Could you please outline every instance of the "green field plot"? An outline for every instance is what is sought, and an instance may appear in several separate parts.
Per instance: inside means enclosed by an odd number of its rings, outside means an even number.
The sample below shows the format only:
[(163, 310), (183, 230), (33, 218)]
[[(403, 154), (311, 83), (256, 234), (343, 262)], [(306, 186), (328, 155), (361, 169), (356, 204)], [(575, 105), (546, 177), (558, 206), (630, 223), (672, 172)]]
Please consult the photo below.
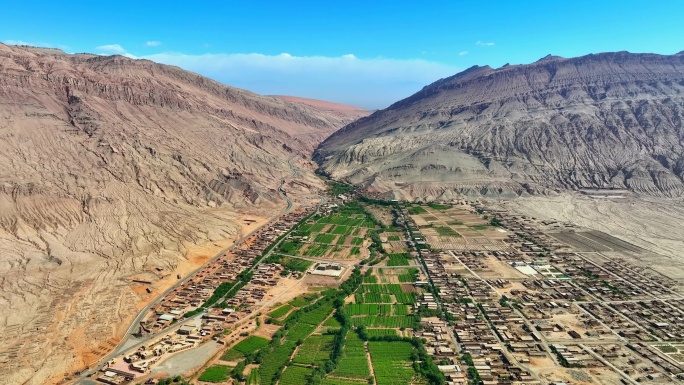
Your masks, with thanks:
[(389, 258), (387, 262), (387, 266), (405, 266), (409, 265), (409, 263), (410, 255), (405, 253), (400, 253), (396, 254), (389, 254)]
[(364, 284), (358, 289), (364, 293), (373, 293), (388, 294), (403, 293), (401, 285), (397, 284)]
[(248, 376), (246, 381), (247, 385), (260, 385), (259, 371), (258, 368), (253, 368)]
[(299, 340), (303, 340), (305, 338), (315, 330), (316, 326), (311, 325), (304, 323), (297, 323), (290, 329), (288, 331), (286, 335), (286, 340), (295, 342)]
[(359, 290), (361, 295), (361, 301), (356, 301), (362, 303), (391, 303), (395, 301), (387, 301), (387, 297), (381, 296), (384, 294), (392, 294), (395, 298), (396, 302), (410, 305), (416, 303), (416, 294), (412, 292), (404, 292), (400, 284), (362, 284)]
[(323, 233), (321, 233), (316, 236), (314, 241), (318, 243), (322, 243), (331, 244), (333, 243), (336, 237), (335, 235), (331, 234)]
[(221, 357), (221, 360), (226, 361), (238, 361), (243, 359), (244, 358), (244, 354), (231, 348), (224, 352)]
[(364, 293), (372, 293), (391, 294), (395, 295), (405, 293), (400, 284), (364, 284), (360, 287), (360, 291)]
[(293, 362), (303, 364), (308, 364), (317, 366), (322, 365), (329, 359), (332, 350), (332, 346), (334, 335), (312, 335), (303, 341), (302, 345), (300, 345), (294, 358), (293, 357)]
[(310, 244), (307, 248), (303, 253), (304, 255), (314, 257), (321, 257), (325, 255), (328, 251), (330, 247), (330, 245), (321, 243), (316, 243), (318, 244)]
[(401, 239), (402, 238), (398, 235), (391, 235), (387, 237), (388, 241), (400, 241)]
[(392, 305), (386, 304), (350, 304), (345, 306), (345, 311), (348, 315), (352, 316), (361, 315), (390, 315), (392, 307)]
[(311, 325), (317, 325), (323, 322), (333, 311), (333, 304), (329, 301), (328, 301), (318, 308), (308, 312), (304, 313), (299, 319), (299, 323), (305, 323)]
[(282, 385), (299, 385), (306, 384), (314, 369), (305, 367), (295, 366), (288, 366), (284, 371), (278, 383)]
[(400, 282), (404, 283), (408, 283), (417, 281), (417, 277), (419, 272), (419, 270), (414, 268), (411, 268), (404, 272), (399, 273), (398, 278)]
[(276, 263), (282, 265), (286, 270), (303, 272), (307, 271), (309, 267), (313, 264), (313, 262), (306, 260), (298, 258), (277, 254), (273, 254), (264, 261), (267, 263)]
[(350, 249), (350, 255), (359, 255), (360, 253), (360, 247), (356, 246), (355, 246)]
[(364, 346), (364, 341), (361, 340), (355, 332), (349, 332), (347, 335), (343, 352), (343, 356), (337, 366), (336, 370), (332, 372), (332, 375), (347, 378), (354, 378), (365, 379), (371, 376), (366, 353)]
[(254, 352), (260, 349), (268, 344), (269, 340), (261, 337), (255, 336), (251, 336), (246, 339), (240, 342), (232, 348), (244, 354), (249, 354)]
[(412, 206), (407, 209), (407, 210), (409, 214), (414, 215), (426, 213), (428, 212), (422, 207), (420, 206)]
[(319, 233), (319, 232), (323, 231), (323, 229), (328, 225), (325, 223), (316, 223), (311, 226), (310, 231), (313, 232)]
[(342, 327), (341, 326), (341, 325), (339, 321), (338, 321), (336, 317), (333, 316), (325, 320), (322, 325), (325, 327), (336, 328)]
[(374, 329), (370, 328), (372, 329), (366, 329), (366, 334), (370, 337), (374, 337), (393, 336), (397, 336), (398, 334), (396, 330), (394, 329)]
[(346, 378), (340, 378), (331, 376), (327, 376), (321, 383), (321, 385), (364, 385), (368, 384), (368, 380), (360, 379), (354, 380)]
[(288, 304), (286, 304), (277, 308), (267, 315), (273, 318), (280, 318), (287, 314), (287, 313), (294, 307)]
[(199, 378), (199, 381), (217, 383), (226, 381), (229, 377), (230, 372), (232, 369), (232, 367), (224, 365), (215, 365), (208, 368), (203, 372)]
[(259, 369), (260, 382), (264, 385), (271, 384), (275, 382), (276, 375), (278, 374), (290, 359), (292, 353), (296, 346), (295, 342), (287, 341), (287, 342), (267, 350), (264, 355)]
[(292, 240), (294, 241), (286, 241), (280, 244), (280, 245), (277, 250), (279, 253), (286, 254), (297, 254), (302, 246), (303, 245), (301, 242)]
[(354, 227), (338, 225), (333, 229), (332, 234), (343, 235), (351, 235), (354, 229)]
[(374, 275), (370, 275), (368, 276), (364, 276), (363, 281), (363, 283), (378, 283), (378, 277)]
[(255, 336), (251, 336), (246, 339), (240, 342), (227, 351), (222, 355), (221, 359), (225, 361), (233, 361), (242, 359), (246, 355), (250, 354), (260, 349), (268, 344), (269, 340), (267, 339)]
[(364, 240), (363, 238), (355, 237), (351, 239), (351, 245), (357, 246), (361, 246), (362, 245)]
[(368, 220), (364, 220), (360, 227), (362, 227), (370, 229), (373, 229), (377, 226), (373, 222)]
[(389, 328), (416, 328), (419, 322), (419, 317), (412, 315), (407, 315), (403, 316), (370, 316), (352, 317), (352, 325), (356, 327), (363, 326), (380, 328), (384, 327)]
[(451, 208), (451, 206), (449, 205), (445, 205), (434, 203), (430, 202), (432, 203), (428, 203), (428, 206), (433, 209), (441, 211), (447, 210)]
[(371, 341), (368, 344), (377, 385), (410, 384), (416, 374), (413, 369), (411, 355), (414, 350), (413, 346), (408, 342), (399, 341), (395, 342), (379, 342)]
[(414, 293), (399, 293), (394, 295), (397, 303), (411, 305), (416, 303), (416, 294)]
[(391, 295), (387, 294), (371, 293), (356, 293), (355, 296), (355, 303), (393, 303), (394, 301)]
[(411, 309), (407, 305), (403, 304), (398, 304), (396, 305), (392, 305), (392, 314), (395, 315), (407, 315), (411, 313)]
[(435, 227), (435, 229), (439, 235), (446, 236), (459, 236), (459, 234), (454, 230), (450, 227), (444, 226), (438, 226), (440, 227)]
[(303, 294), (295, 298), (289, 302), (290, 305), (296, 307), (302, 307), (310, 304), (316, 301), (320, 296), (319, 294), (313, 293), (306, 293), (308, 294)]

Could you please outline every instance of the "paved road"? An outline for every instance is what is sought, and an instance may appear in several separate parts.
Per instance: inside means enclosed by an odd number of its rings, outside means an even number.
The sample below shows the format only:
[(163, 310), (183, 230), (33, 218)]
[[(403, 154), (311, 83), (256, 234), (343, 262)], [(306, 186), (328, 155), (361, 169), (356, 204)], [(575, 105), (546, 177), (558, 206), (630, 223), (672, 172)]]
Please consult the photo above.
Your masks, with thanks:
[[(232, 250), (241, 245), (244, 241), (281, 216), (292, 211), (293, 203), (286, 194), (283, 188), (286, 181), (284, 177), (280, 182), (278, 189), (279, 194), (286, 202), (286, 206), (281, 212), (269, 219), (269, 221), (255, 229), (245, 236), (239, 239), (232, 245), (222, 250), (203, 265), (194, 270), (158, 296), (144, 308), (138, 314), (129, 327), (120, 343), (116, 346), (112, 352), (95, 362), (97, 368), (85, 370), (78, 378), (75, 384), (84, 385), (92, 381), (84, 382), (88, 374), (93, 373), (97, 373), (105, 363), (127, 351), (133, 350), (150, 340), (168, 332), (175, 330), (188, 321), (196, 317), (201, 317), (201, 313), (183, 322), (179, 322), (172, 327), (159, 332), (152, 335), (141, 338), (136, 338), (133, 336), (140, 323), (152, 306), (156, 304), (172, 291), (190, 279), (207, 266), (219, 258), (227, 252)], [(296, 168), (292, 165), (291, 161), (295, 156), (288, 159), (288, 164), (292, 171), (292, 177), (297, 174)]]

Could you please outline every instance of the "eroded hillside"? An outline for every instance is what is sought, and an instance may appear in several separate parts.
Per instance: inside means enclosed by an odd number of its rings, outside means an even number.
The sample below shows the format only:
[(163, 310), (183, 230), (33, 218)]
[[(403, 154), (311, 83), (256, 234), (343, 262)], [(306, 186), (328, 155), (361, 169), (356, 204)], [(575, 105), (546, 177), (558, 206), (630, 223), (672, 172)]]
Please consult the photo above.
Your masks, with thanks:
[(549, 56), (531, 65), (507, 65), (501, 68), (474, 67), (456, 75), (433, 83), (414, 95), (345, 127), (323, 142), (315, 156), (323, 170), (338, 178), (369, 187), (371, 191), (388, 192), (396, 196), (449, 199), (457, 194), (508, 196), (588, 187), (629, 189), (639, 193), (661, 196), (681, 196), (684, 192), (684, 152), (682, 120), (684, 113), (684, 53), (670, 56), (620, 52), (592, 55), (570, 59)]
[[(0, 256), (0, 370), (6, 383), (43, 384), (53, 382), (65, 372), (81, 368), (108, 348), (106, 340), (120, 334), (143, 303), (176, 279), (176, 273), (186, 273), (243, 234), (282, 210), (285, 205), (277, 190), (282, 178), (286, 178), (285, 188), (295, 202), (314, 202), (321, 181), (313, 175), (310, 154), (319, 142), (342, 124), (339, 118), (314, 108), (232, 88), (177, 68), (119, 56), (67, 55), (60, 51), (0, 45)], [(154, 282), (152, 294), (131, 287), (133, 277)], [(290, 177), (296, 167), (296, 180)]]

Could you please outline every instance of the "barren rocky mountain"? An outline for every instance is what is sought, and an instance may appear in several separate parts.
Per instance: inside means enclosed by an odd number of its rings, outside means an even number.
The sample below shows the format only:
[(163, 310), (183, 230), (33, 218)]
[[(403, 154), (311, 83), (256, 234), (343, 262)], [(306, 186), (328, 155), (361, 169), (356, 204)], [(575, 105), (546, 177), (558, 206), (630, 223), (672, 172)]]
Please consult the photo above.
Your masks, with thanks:
[(343, 128), (324, 141), (315, 153), (322, 170), (335, 177), (368, 187), (370, 191), (391, 192), (397, 196), (423, 197), (428, 199), (449, 198), (458, 193), (512, 196), (531, 193), (545, 193), (559, 189), (600, 188), (626, 188), (638, 193), (671, 197), (684, 195), (684, 129), (681, 124), (684, 113), (684, 53), (674, 55), (638, 54), (618, 52), (590, 55), (570, 59), (548, 56), (530, 65), (507, 65), (497, 69), (477, 66), (429, 85), (414, 95)]
[(273, 95), (274, 98), (297, 104), (301, 104), (315, 108), (326, 114), (339, 118), (340, 127), (352, 122), (360, 118), (368, 116), (371, 112), (371, 111), (358, 107), (343, 104), (324, 101), (313, 99), (291, 96)]
[[(232, 88), (178, 68), (119, 56), (71, 55), (55, 50), (0, 45), (0, 243), (0, 369), (4, 383), (45, 384), (86, 365), (112, 347), (105, 340), (118, 336), (136, 314), (136, 309), (176, 279), (176, 273), (187, 272), (251, 229), (243, 220), (246, 216), (261, 224), (286, 206), (277, 191), (281, 179), (286, 178), (285, 189), (296, 202), (313, 201), (322, 183), (313, 174), (310, 154), (320, 141), (342, 125), (341, 117), (304, 104), (289, 102)], [(135, 276), (153, 282), (153, 294), (130, 287)]]

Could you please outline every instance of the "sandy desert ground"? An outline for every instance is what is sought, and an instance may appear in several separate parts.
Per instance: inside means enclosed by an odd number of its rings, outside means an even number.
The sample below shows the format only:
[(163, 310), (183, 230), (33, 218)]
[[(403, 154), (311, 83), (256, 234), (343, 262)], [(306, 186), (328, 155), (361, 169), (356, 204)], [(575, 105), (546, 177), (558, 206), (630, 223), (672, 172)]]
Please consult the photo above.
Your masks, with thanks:
[[(0, 273), (0, 334), (3, 344), (0, 348), (0, 371), (3, 375), (3, 384), (48, 384), (61, 382), (66, 374), (81, 370), (109, 352), (119, 341), (138, 311), (177, 280), (176, 275), (185, 276), (242, 236), (269, 220), (257, 212), (242, 214), (217, 209), (214, 215), (221, 219), (206, 227), (206, 237), (196, 243), (171, 245), (146, 255), (132, 255), (120, 258), (106, 259), (84, 253), (71, 261), (66, 261), (60, 266), (47, 266), (43, 264), (5, 265)], [(17, 245), (0, 238), (0, 250), (9, 250)], [(151, 281), (153, 285), (141, 285), (133, 282), (133, 278)], [(62, 251), (64, 255), (75, 254)], [(148, 286), (152, 293), (145, 291)]]
[(520, 198), (502, 203), (503, 206), (521, 214), (541, 219), (551, 219), (570, 222), (583, 227), (602, 231), (653, 252), (634, 255), (622, 255), (636, 264), (647, 267), (676, 280), (684, 281), (684, 218), (684, 202), (680, 199), (671, 199), (648, 197), (633, 197), (618, 199), (595, 198), (576, 194), (563, 194), (558, 196), (546, 197)]

